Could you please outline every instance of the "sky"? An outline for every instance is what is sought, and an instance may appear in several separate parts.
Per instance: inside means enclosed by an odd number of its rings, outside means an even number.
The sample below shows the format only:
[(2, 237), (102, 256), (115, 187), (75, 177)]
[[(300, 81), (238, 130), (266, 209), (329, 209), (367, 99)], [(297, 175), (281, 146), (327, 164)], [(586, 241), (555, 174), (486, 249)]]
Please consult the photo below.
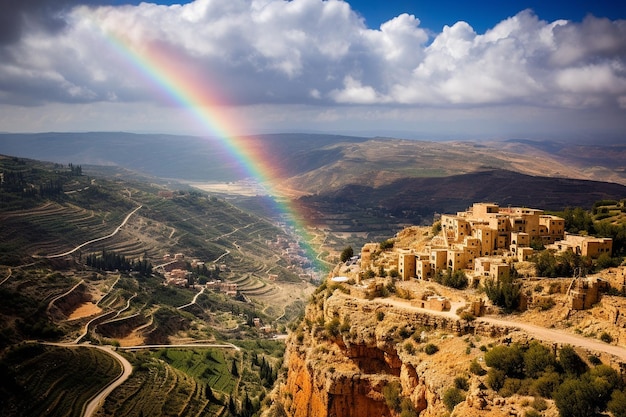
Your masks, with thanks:
[(312, 132), (434, 140), (514, 138), (583, 140), (613, 139), (626, 143), (626, 2), (611, 0), (585, 1), (443, 1), (197, 0), (180, 4), (159, 0), (154, 3), (112, 0), (0, 0), (0, 132), (93, 131), (116, 131), (231, 135), (276, 132)]

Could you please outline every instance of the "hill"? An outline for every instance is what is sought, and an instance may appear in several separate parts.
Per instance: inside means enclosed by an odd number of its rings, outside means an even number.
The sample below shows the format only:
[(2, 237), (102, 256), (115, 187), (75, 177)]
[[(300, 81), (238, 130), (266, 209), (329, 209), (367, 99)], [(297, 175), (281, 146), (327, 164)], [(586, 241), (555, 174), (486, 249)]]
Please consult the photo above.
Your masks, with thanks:
[[(310, 261), (298, 250), (299, 244), (292, 231), (268, 217), (260, 217), (222, 199), (195, 191), (167, 189), (150, 181), (124, 180), (118, 177), (103, 177), (79, 165), (55, 164), (4, 156), (0, 158), (0, 331), (0, 372), (4, 384), (0, 391), (0, 413), (4, 416), (40, 415), (45, 410), (54, 410), (53, 415), (81, 415), (82, 405), (119, 376), (122, 363), (97, 348), (118, 347), (135, 369), (126, 383), (105, 401), (100, 415), (225, 415), (231, 401), (236, 415), (249, 397), (255, 401), (256, 407), (271, 385), (282, 360), (283, 342), (270, 338), (303, 311), (303, 304), (312, 290)], [(151, 350), (140, 350), (142, 345), (158, 345)]]

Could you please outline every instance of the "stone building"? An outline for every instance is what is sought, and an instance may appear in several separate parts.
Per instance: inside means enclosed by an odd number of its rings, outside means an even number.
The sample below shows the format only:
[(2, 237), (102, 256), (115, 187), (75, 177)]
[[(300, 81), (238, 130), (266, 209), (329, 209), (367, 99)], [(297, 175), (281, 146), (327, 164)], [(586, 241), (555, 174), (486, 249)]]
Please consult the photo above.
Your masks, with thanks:
[(510, 272), (510, 266), (502, 262), (490, 262), (487, 270), (484, 262), (477, 266), (477, 259), (497, 255), (510, 254), (519, 261), (528, 261), (534, 252), (530, 245), (535, 241), (544, 244), (551, 244), (565, 237), (565, 220), (559, 217), (545, 214), (543, 210), (538, 209), (515, 207), (502, 208), (493, 203), (475, 203), (468, 210), (454, 214), (442, 214), (441, 219), (441, 239), (434, 240), (425, 253), (398, 253), (399, 273), (404, 280), (414, 277), (421, 279), (428, 279), (445, 270), (477, 270), (477, 276), (490, 276), (497, 278), (504, 276)]
[(564, 238), (548, 246), (548, 248), (554, 249), (560, 252), (569, 251), (581, 256), (586, 256), (593, 259), (597, 259), (600, 255), (605, 254), (612, 255), (612, 238), (599, 238), (595, 237), (566, 234)]

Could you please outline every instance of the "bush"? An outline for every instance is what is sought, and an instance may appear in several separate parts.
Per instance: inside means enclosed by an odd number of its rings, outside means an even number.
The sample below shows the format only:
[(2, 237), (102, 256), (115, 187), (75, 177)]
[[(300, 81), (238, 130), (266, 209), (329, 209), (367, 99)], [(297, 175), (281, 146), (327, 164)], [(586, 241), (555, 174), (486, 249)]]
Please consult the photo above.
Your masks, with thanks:
[(454, 382), (454, 386), (459, 389), (462, 390), (467, 391), (469, 388), (469, 382), (467, 378), (462, 376), (459, 376), (455, 378)]
[(532, 403), (531, 402), (531, 407), (538, 411), (543, 411), (547, 409), (548, 407), (547, 403), (545, 399), (540, 397), (535, 397)]
[(486, 382), (489, 387), (495, 391), (499, 391), (504, 385), (506, 378), (506, 374), (504, 371), (494, 368), (488, 370)]
[(349, 247), (344, 248), (340, 256), (340, 261), (343, 263), (349, 260), (354, 254), (353, 248), (351, 246), (347, 246)]
[(626, 394), (621, 390), (615, 390), (612, 394), (611, 399), (608, 403), (608, 410), (616, 417), (626, 417)]
[(527, 378), (528, 377), (535, 379), (541, 374), (549, 368), (554, 369), (556, 362), (556, 358), (547, 347), (537, 342), (532, 342), (524, 354), (524, 364)]
[(513, 377), (517, 377), (523, 375), (524, 363), (524, 359), (523, 352), (517, 344), (515, 344), (509, 347), (500, 345), (493, 348), (485, 354), (485, 362), (487, 366), (495, 368), (504, 372), (506, 376)]
[(459, 389), (455, 387), (449, 387), (445, 392), (443, 398), (443, 402), (447, 410), (451, 412), (455, 407), (456, 405), (465, 400), (465, 396), (463, 392)]
[(501, 388), (498, 392), (501, 396), (506, 397), (512, 396), (518, 392), (522, 386), (522, 380), (515, 378), (506, 378)]
[(381, 242), (380, 243), (380, 248), (381, 250), (385, 250), (392, 249), (394, 246), (394, 241), (390, 239), (388, 239)]
[(429, 355), (431, 355), (437, 353), (439, 350), (438, 346), (435, 345), (431, 343), (427, 343), (424, 348), (424, 352)]
[(606, 343), (611, 343), (613, 342), (613, 338), (609, 333), (605, 332), (603, 332), (600, 336), (600, 340), (601, 340)]
[(389, 409), (398, 412), (401, 410), (401, 396), (400, 398), (401, 388), (400, 383), (395, 381), (388, 384), (383, 387), (383, 395), (385, 399), (386, 404)]
[(532, 383), (531, 390), (537, 395), (547, 398), (552, 398), (554, 392), (560, 384), (560, 377), (558, 373), (554, 371), (550, 372), (546, 372)]
[(469, 322), (470, 321), (474, 321), (476, 317), (470, 312), (466, 311), (464, 311), (460, 314), (460, 318)]
[(483, 285), (487, 297), (496, 305), (502, 308), (507, 312), (512, 312), (519, 306), (521, 290), (521, 286), (510, 277), (504, 277), (498, 280), (492, 279), (486, 280)]
[(589, 363), (590, 363), (595, 366), (598, 365), (602, 364), (602, 363), (601, 359), (598, 356), (594, 355), (589, 355), (588, 358)]
[(486, 372), (484, 368), (480, 365), (476, 359), (475, 359), (470, 363), (469, 370), (470, 372), (475, 375), (482, 376), (486, 374)]
[(573, 347), (569, 345), (565, 345), (560, 349), (559, 354), (559, 362), (564, 371), (569, 375), (581, 375), (587, 371), (588, 369), (587, 365), (582, 360), (575, 351)]
[(382, 321), (384, 319), (385, 315), (386, 314), (382, 311), (378, 311), (376, 314), (377, 321)]
[(329, 336), (333, 337), (337, 337), (340, 333), (340, 324), (341, 326), (340, 320), (336, 317), (330, 321), (325, 324), (325, 328)]
[(564, 381), (554, 393), (554, 401), (562, 417), (588, 417), (595, 415), (596, 403), (596, 396), (592, 385), (585, 381), (571, 378)]

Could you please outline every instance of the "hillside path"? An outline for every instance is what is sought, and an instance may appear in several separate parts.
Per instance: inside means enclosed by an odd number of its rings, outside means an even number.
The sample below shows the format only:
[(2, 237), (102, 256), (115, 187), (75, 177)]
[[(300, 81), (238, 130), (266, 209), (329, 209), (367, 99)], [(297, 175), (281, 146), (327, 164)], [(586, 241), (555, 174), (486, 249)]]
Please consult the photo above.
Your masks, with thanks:
[[(500, 317), (492, 316), (477, 317), (475, 321), (493, 325), (518, 329), (539, 340), (552, 343), (567, 344), (592, 351), (606, 353), (614, 356), (626, 362), (626, 347), (609, 344), (596, 339), (589, 338), (558, 329), (548, 328), (528, 323)], [(453, 302), (450, 310), (441, 312), (422, 308), (412, 305), (407, 301), (390, 298), (376, 298), (377, 301), (392, 306), (414, 311), (418, 311), (438, 316), (461, 320), (456, 313), (457, 308), (466, 304), (463, 302)]]
[(41, 256), (33, 256), (36, 257), (41, 257), (50, 259), (62, 257), (69, 255), (73, 253), (81, 248), (90, 244), (110, 238), (116, 235), (120, 230), (128, 221), (132, 215), (138, 211), (138, 210), (144, 206), (140, 205), (132, 211), (126, 216), (122, 222), (111, 234), (98, 238), (93, 239), (83, 243), (68, 251), (60, 254)]
[(494, 325), (517, 328), (540, 340), (545, 341), (562, 344), (566, 344), (598, 352), (604, 352), (619, 358), (626, 362), (626, 348), (621, 346), (613, 345), (594, 339), (589, 338), (556, 329), (552, 329), (528, 323), (511, 320), (490, 316), (476, 318), (476, 321)]

